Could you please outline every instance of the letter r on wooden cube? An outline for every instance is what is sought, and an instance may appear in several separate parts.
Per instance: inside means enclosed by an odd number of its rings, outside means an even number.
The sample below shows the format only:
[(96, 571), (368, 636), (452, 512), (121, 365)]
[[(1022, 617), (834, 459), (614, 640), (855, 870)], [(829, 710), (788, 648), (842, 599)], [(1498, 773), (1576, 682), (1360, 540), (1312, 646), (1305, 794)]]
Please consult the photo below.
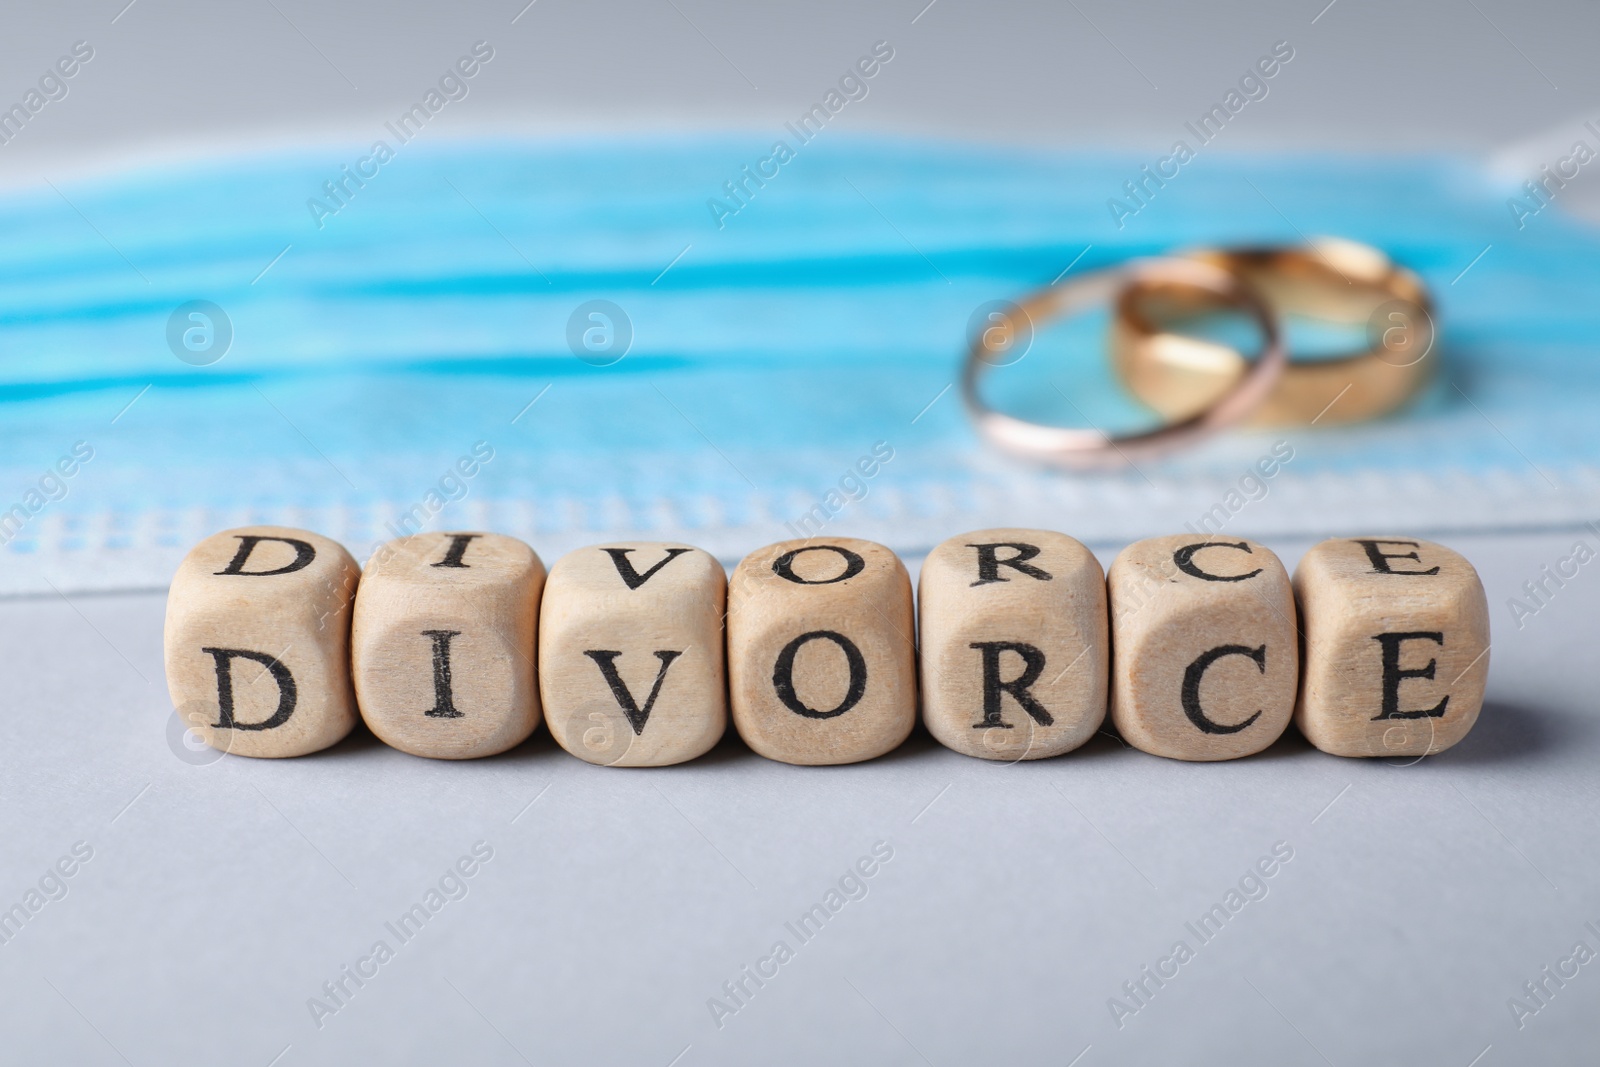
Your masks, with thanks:
[(546, 575), (541, 560), (527, 544), (507, 536), (484, 533), (424, 533), (391, 541), (374, 552), (366, 567), (355, 606), (351, 663), (362, 718), (377, 736), (391, 746), (415, 755), (449, 759), (477, 758), (502, 752), (524, 741), (541, 722), (534, 657), (539, 599)]
[(1200, 761), (1238, 758), (1266, 749), (1285, 731), (1294, 709), (1299, 660), (1295, 602), (1289, 577), (1277, 555), (1255, 542), (1197, 534), (1151, 538), (1126, 547), (1108, 571), (1112, 634), (1111, 717), (1125, 740), (1141, 750), (1172, 758)]
[(361, 573), (352, 556), (337, 542), (307, 531), (274, 526), (252, 526), (220, 532), (198, 543), (181, 562), (170, 587), (164, 630), (165, 667), (171, 699), (183, 724), (213, 747), (234, 754), (259, 757), (291, 757), (319, 751), (343, 739), (358, 721), (349, 668), (351, 608)]
[(859, 539), (788, 540), (747, 555), (736, 569), (729, 590), (728, 645), (731, 707), (735, 726), (750, 748), (769, 759), (804, 765), (844, 764), (875, 758), (902, 744), (915, 724), (916, 674), (913, 610), (909, 577), (901, 561), (886, 547)]
[(1294, 720), (1303, 734), (1321, 751), (1344, 756), (1423, 756), (1440, 752), (1464, 738), (1479, 716), (1487, 679), (1490, 641), (1487, 599), (1476, 569), (1456, 552), (1434, 543), (1402, 538), (1351, 538), (1325, 541), (1311, 548), (1297, 567), (1293, 581), (1305, 627), (1303, 682)]
[(1038, 530), (990, 529), (951, 538), (931, 550), (919, 576), (920, 666), (924, 721), (935, 738), (948, 747), (971, 756), (1010, 761), (1055, 756), (1084, 744), (1105, 718), (1109, 659), (1105, 574), (1087, 547), (1064, 534)]
[(546, 586), (541, 614), (540, 675), (547, 719), (554, 739), (570, 753), (588, 762), (611, 766), (664, 766), (694, 759), (716, 745), (726, 729), (727, 711), (723, 624), (727, 580), (721, 564), (705, 551), (682, 545), (631, 542), (578, 549), (555, 562)]

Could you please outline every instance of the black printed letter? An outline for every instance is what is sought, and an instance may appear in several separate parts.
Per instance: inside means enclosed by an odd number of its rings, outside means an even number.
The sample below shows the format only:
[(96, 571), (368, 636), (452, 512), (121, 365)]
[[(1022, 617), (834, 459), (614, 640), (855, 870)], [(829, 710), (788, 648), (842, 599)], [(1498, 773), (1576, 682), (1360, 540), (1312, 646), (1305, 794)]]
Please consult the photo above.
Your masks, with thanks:
[[(220, 575), (269, 576), (285, 574), (300, 570), (310, 564), (315, 557), (315, 548), (310, 544), (300, 539), (262, 535), (235, 535), (241, 543), (234, 557), (224, 570), (213, 573)], [(291, 563), (273, 570), (249, 572), (242, 569), (258, 544), (264, 541), (277, 541), (293, 546), (297, 556)]]
[[(814, 545), (792, 550), (783, 554), (773, 564), (773, 570), (781, 577), (798, 584), (831, 584), (847, 580), (862, 572), (865, 566), (864, 560), (859, 554), (839, 546), (831, 545)], [(822, 550), (835, 552), (844, 560), (845, 567), (842, 573), (832, 578), (810, 580), (799, 577), (793, 570), (793, 562), (801, 553)]]
[[(1009, 693), (1028, 714), (1042, 726), (1053, 725), (1053, 716), (1028, 690), (1039, 677), (1046, 665), (1046, 656), (1040, 649), (1024, 642), (973, 642), (970, 647), (982, 653), (984, 716), (981, 722), (973, 724), (974, 729), (995, 728), (1011, 729), (1012, 725), (1001, 721), (1002, 694)], [(1000, 676), (1000, 656), (1007, 651), (1018, 654), (1023, 659), (1023, 670), (1014, 680), (1004, 682)]]
[(471, 565), (463, 563), (463, 558), (470, 541), (479, 538), (480, 534), (452, 534), (449, 547), (443, 559), (432, 564), (433, 567), (467, 568)]
[[(1048, 572), (1024, 562), (1037, 556), (1041, 551), (1039, 547), (1024, 543), (995, 543), (991, 544), (970, 544), (966, 546), (977, 550), (979, 579), (970, 584), (976, 586), (1010, 580), (999, 575), (999, 568), (1004, 565), (1037, 580), (1049, 581), (1053, 578)], [(996, 551), (1001, 548), (1015, 549), (1016, 554), (1004, 559), (999, 559)]]
[[(610, 650), (587, 650), (583, 653), (597, 664), (614, 697), (626, 716), (636, 736), (642, 734), (663, 684), (670, 665), (683, 652), (668, 650), (658, 650), (654, 654), (661, 661), (655, 681), (642, 710), (616, 669), (615, 660), (622, 652)], [(678, 548), (675, 552), (688, 551)]]
[(1259, 710), (1243, 722), (1231, 726), (1216, 723), (1206, 716), (1200, 702), (1199, 687), (1205, 671), (1218, 659), (1232, 655), (1246, 656), (1254, 661), (1263, 675), (1266, 670), (1266, 645), (1254, 649), (1241, 645), (1222, 645), (1207, 651), (1190, 664), (1186, 670), (1181, 689), (1181, 702), (1186, 715), (1193, 724), (1207, 734), (1234, 734), (1250, 726), (1262, 714)]
[(1372, 540), (1356, 539), (1364, 548), (1375, 573), (1406, 575), (1437, 575), (1441, 569), (1438, 565), (1426, 570), (1394, 570), (1387, 561), (1395, 559), (1409, 559), (1421, 563), (1418, 552), (1398, 553), (1386, 553), (1378, 546), (1389, 545), (1408, 545), (1414, 548), (1420, 547), (1417, 541), (1395, 540)]
[(435, 693), (435, 706), (423, 713), (427, 717), (448, 718), (463, 717), (463, 713), (453, 705), (453, 685), (450, 652), (451, 637), (459, 635), (460, 631), (430, 630), (420, 632), (424, 636), (432, 638), (433, 677)]
[(1247, 542), (1230, 543), (1226, 542), (1203, 542), (1184, 546), (1175, 552), (1173, 558), (1175, 565), (1184, 572), (1194, 577), (1209, 581), (1224, 582), (1234, 582), (1246, 580), (1262, 573), (1260, 568), (1241, 575), (1233, 576), (1223, 576), (1212, 574), (1200, 568), (1193, 559), (1195, 553), (1204, 548), (1217, 547), (1225, 547), (1244, 551), (1253, 554)]
[(628, 557), (633, 548), (602, 548), (610, 556), (621, 578), (630, 590), (636, 590), (665, 566), (680, 555), (689, 552), (689, 548), (675, 547), (666, 549), (666, 556), (657, 563), (641, 574), (636, 571)]
[[(243, 730), (266, 730), (281, 726), (291, 717), (297, 702), (297, 686), (290, 670), (274, 656), (261, 652), (239, 649), (204, 647), (200, 650), (214, 657), (217, 677), (219, 710), (218, 722), (213, 727)], [(258, 723), (241, 723), (234, 720), (234, 698), (231, 667), (234, 658), (248, 659), (262, 664), (277, 684), (279, 691), (279, 706), (270, 718)]]
[[(808, 718), (825, 719), (841, 715), (856, 705), (864, 694), (867, 681), (867, 671), (864, 658), (856, 645), (843, 635), (833, 631), (819, 630), (805, 633), (788, 643), (778, 654), (773, 674), (773, 683), (779, 699), (793, 712)], [(795, 657), (802, 646), (815, 639), (827, 639), (838, 645), (845, 655), (849, 670), (849, 679), (847, 692), (841, 703), (831, 710), (821, 711), (810, 708), (796, 694), (793, 678)]]
[(1415, 639), (1432, 641), (1443, 646), (1443, 632), (1395, 632), (1377, 635), (1372, 638), (1382, 645), (1382, 712), (1373, 720), (1392, 719), (1415, 719), (1427, 717), (1443, 717), (1450, 697), (1445, 696), (1434, 708), (1422, 710), (1401, 710), (1399, 706), (1399, 686), (1402, 681), (1409, 678), (1435, 679), (1436, 660), (1430, 659), (1426, 667), (1418, 669), (1401, 669), (1399, 662), (1402, 642)]

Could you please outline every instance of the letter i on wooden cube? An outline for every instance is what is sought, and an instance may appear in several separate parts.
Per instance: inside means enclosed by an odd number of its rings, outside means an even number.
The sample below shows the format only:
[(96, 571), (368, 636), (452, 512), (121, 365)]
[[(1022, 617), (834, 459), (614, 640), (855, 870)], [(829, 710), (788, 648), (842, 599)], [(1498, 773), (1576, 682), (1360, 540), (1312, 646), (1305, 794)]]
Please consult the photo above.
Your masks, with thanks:
[(1278, 739), (1287, 727), (1294, 709), (1299, 661), (1295, 602), (1289, 577), (1278, 556), (1255, 542), (1182, 535), (1142, 540), (1122, 550), (1107, 573), (1112, 631), (1111, 717), (1125, 741), (1144, 751), (1172, 758), (1200, 761), (1233, 759), (1261, 751)]
[(1487, 597), (1475, 568), (1455, 551), (1429, 542), (1399, 538), (1354, 538), (1324, 541), (1310, 549), (1295, 571), (1294, 584), (1305, 628), (1303, 682), (1294, 720), (1303, 734), (1321, 751), (1344, 756), (1423, 756), (1440, 752), (1461, 740), (1478, 720), (1487, 679), (1490, 641)]
[(524, 741), (538, 726), (541, 716), (534, 657), (539, 599), (546, 575), (541, 560), (528, 545), (514, 538), (489, 533), (424, 533), (392, 541), (380, 547), (368, 561), (356, 601), (352, 642), (352, 666), (361, 715), (373, 732), (389, 745), (414, 755), (451, 759), (477, 758), (502, 752)]
[(1079, 542), (1063, 534), (1039, 530), (991, 529), (951, 538), (934, 548), (923, 564), (919, 579), (920, 661), (924, 721), (936, 740), (967, 755), (1010, 761), (1055, 756), (1084, 744), (1105, 718), (1109, 659), (1105, 574), (1093, 554)]
[(343, 739), (358, 721), (349, 668), (351, 609), (361, 570), (340, 544), (308, 531), (272, 526), (252, 526), (221, 532), (203, 540), (186, 555), (171, 582), (164, 629), (165, 666), (170, 695), (182, 723), (213, 747), (234, 754), (259, 757), (290, 757), (319, 751)]
[(899, 746), (911, 732), (916, 716), (916, 671), (911, 586), (904, 566), (888, 548), (865, 540), (843, 539), (785, 541), (751, 553), (737, 566), (729, 590), (728, 645), (731, 708), (736, 729), (754, 751), (773, 760), (802, 765), (846, 764), (874, 758)]
[(632, 542), (583, 548), (564, 556), (553, 565), (542, 602), (539, 658), (546, 717), (553, 737), (568, 752), (588, 762), (611, 766), (665, 766), (700, 757), (720, 740), (728, 723), (723, 625), (727, 581), (722, 565), (705, 551), (682, 545)]

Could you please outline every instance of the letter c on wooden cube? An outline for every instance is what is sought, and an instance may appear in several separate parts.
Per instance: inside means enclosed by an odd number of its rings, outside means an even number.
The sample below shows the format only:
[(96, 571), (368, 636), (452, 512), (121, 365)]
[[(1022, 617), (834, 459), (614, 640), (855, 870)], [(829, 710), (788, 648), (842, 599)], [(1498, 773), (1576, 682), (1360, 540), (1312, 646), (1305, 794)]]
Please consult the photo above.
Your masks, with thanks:
[(1289, 576), (1278, 557), (1260, 544), (1235, 538), (1183, 535), (1147, 539), (1126, 547), (1107, 572), (1112, 628), (1111, 717), (1125, 740), (1143, 751), (1171, 758), (1200, 761), (1233, 759), (1261, 751), (1278, 739), (1287, 727), (1294, 708), (1299, 666), (1296, 608)]
[(257, 757), (291, 757), (319, 751), (343, 739), (358, 721), (349, 668), (351, 607), (361, 573), (351, 555), (338, 543), (308, 531), (274, 526), (253, 526), (223, 531), (200, 542), (185, 557), (171, 582), (164, 628), (165, 667), (171, 700), (186, 726), (213, 747), (234, 754)]
[(1106, 711), (1109, 658), (1105, 576), (1095, 556), (1077, 540), (1056, 532), (1007, 528), (984, 530), (952, 538), (935, 547), (924, 562), (919, 575), (920, 664), (924, 720), (934, 737), (949, 748), (976, 757), (1011, 761), (1055, 756), (1084, 744), (1102, 724)]
[(1437, 544), (1406, 538), (1355, 538), (1323, 541), (1303, 556), (1293, 578), (1305, 626), (1304, 677), (1294, 721), (1304, 735), (1321, 751), (1344, 756), (1420, 756), (1438, 753), (1460, 741), (1478, 720), (1487, 679), (1490, 639), (1487, 597), (1474, 567), (1456, 552)]
[(449, 759), (477, 758), (503, 752), (524, 741), (541, 722), (534, 657), (539, 599), (546, 575), (541, 560), (527, 544), (511, 537), (485, 533), (424, 533), (391, 541), (374, 552), (365, 569), (356, 600), (352, 641), (352, 666), (361, 715), (375, 735), (393, 747), (415, 755)]
[(905, 567), (889, 548), (864, 540), (839, 538), (785, 541), (751, 553), (736, 568), (729, 590), (728, 647), (732, 715), (739, 734), (760, 756), (792, 764), (825, 765), (859, 762), (890, 752), (909, 736), (916, 715), (916, 668), (911, 587)]
[(578, 549), (555, 562), (544, 592), (539, 648), (541, 686), (551, 734), (566, 751), (588, 762), (611, 766), (664, 766), (694, 759), (712, 748), (726, 731), (727, 709), (723, 624), (727, 580), (721, 564), (705, 551), (681, 545), (630, 542)]

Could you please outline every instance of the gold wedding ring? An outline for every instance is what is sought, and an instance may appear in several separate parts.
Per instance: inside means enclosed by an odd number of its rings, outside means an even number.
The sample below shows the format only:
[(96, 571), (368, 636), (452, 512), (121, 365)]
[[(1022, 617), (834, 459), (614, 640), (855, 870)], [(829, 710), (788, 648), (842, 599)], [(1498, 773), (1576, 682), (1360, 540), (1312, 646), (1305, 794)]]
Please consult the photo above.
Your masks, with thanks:
[[(964, 404), (982, 435), (1002, 448), (1026, 457), (1068, 467), (1112, 466), (1171, 450), (1244, 420), (1274, 391), (1289, 360), (1280, 336), (1277, 316), (1244, 274), (1195, 257), (1138, 261), (1081, 275), (1039, 291), (1010, 307), (999, 327), (977, 331), (968, 348), (962, 379)], [(1115, 299), (1128, 288), (1135, 288), (1158, 304), (1180, 305), (1194, 311), (1213, 310), (1220, 304), (1243, 312), (1260, 331), (1261, 353), (1252, 361), (1230, 349), (1225, 351), (1237, 361), (1234, 372), (1211, 383), (1207, 401), (1174, 416), (1155, 430), (1115, 437), (1097, 429), (1060, 427), (1026, 421), (994, 410), (980, 394), (981, 375), (1014, 360), (1006, 358), (1019, 328), (1029, 331), (1049, 320)]]
[[(1260, 292), (1278, 316), (1297, 316), (1347, 326), (1366, 324), (1368, 346), (1357, 352), (1324, 358), (1291, 360), (1263, 402), (1241, 422), (1248, 426), (1330, 425), (1370, 419), (1391, 412), (1413, 397), (1428, 379), (1438, 359), (1429, 359), (1436, 337), (1431, 296), (1420, 278), (1371, 246), (1336, 238), (1316, 238), (1304, 246), (1194, 250), (1182, 256), (1233, 273)], [(1211, 409), (1250, 375), (1254, 365), (1229, 345), (1178, 332), (1186, 320), (1192, 322), (1211, 311), (1200, 294), (1133, 278), (1117, 297), (1111, 327), (1111, 350), (1117, 373), (1130, 392), (1169, 420), (1182, 420)]]

